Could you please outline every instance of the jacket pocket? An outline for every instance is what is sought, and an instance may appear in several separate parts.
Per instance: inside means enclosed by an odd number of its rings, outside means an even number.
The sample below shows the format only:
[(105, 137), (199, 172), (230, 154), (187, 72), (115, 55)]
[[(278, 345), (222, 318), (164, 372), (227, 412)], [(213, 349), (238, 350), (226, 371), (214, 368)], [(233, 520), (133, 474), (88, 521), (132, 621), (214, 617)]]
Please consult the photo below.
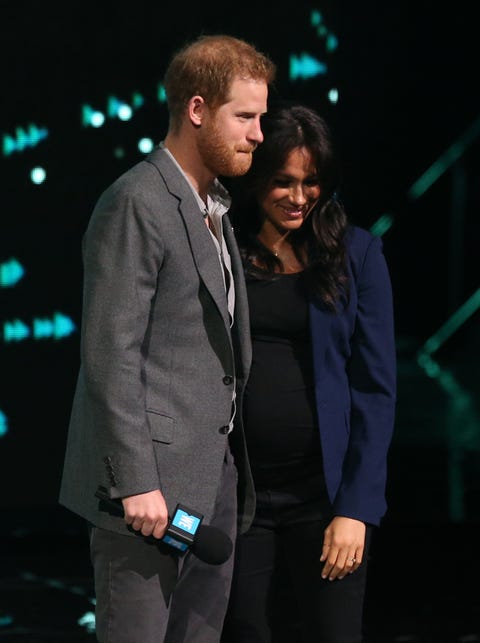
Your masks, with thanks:
[(163, 415), (151, 409), (146, 410), (152, 440), (168, 444), (172, 443), (174, 434), (175, 424), (175, 420), (169, 416)]

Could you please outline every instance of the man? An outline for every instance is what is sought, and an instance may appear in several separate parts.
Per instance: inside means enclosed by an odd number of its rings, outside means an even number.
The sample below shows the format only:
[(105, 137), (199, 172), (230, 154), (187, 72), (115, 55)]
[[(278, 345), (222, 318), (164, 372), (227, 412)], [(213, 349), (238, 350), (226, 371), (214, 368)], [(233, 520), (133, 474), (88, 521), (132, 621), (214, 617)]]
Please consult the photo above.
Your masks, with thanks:
[[(241, 175), (249, 169), (255, 147), (263, 141), (259, 120), (266, 109), (268, 87), (275, 75), (274, 63), (248, 43), (230, 36), (203, 36), (176, 53), (166, 71), (165, 82), (170, 118), (167, 136), (157, 149), (118, 179), (99, 197), (84, 238), (84, 296), (81, 345), (82, 360), (72, 412), (59, 502), (86, 519), (90, 525), (90, 548), (95, 578), (97, 639), (102, 643), (205, 643), (219, 640), (231, 582), (232, 556), (221, 565), (210, 565), (190, 553), (179, 557), (176, 549), (160, 541), (178, 502), (205, 516), (203, 521), (222, 530), (233, 540), (236, 534), (236, 472), (229, 443), (245, 483), (240, 486), (248, 506), (250, 494), (248, 467), (243, 461), (244, 443), (241, 425), (232, 426), (250, 364), (250, 350), (246, 299), (240, 259), (231, 227), (221, 219), (229, 204), (228, 194), (216, 177)], [(119, 503), (125, 517), (109, 511), (95, 495), (98, 487)]]

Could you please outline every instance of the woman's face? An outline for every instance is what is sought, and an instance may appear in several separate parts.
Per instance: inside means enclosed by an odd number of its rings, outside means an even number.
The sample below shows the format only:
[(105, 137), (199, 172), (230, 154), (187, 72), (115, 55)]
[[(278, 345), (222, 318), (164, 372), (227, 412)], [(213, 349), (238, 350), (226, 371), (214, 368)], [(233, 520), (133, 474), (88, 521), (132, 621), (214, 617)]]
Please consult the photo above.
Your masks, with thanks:
[(309, 213), (318, 201), (321, 191), (319, 180), (311, 154), (306, 147), (292, 149), (283, 165), (270, 180), (259, 198), (259, 205), (264, 218), (261, 229), (265, 232), (273, 232), (272, 228), (282, 235), (287, 232), (300, 228)]

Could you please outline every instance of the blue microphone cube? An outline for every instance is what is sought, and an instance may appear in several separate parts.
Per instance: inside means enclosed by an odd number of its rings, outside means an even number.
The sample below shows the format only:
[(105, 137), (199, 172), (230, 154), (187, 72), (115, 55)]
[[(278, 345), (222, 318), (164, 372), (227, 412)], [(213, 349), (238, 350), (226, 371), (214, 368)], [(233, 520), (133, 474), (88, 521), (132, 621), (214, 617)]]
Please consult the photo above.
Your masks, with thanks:
[(177, 504), (176, 508), (168, 526), (165, 534), (162, 540), (167, 544), (174, 547), (183, 552), (186, 552), (193, 542), (195, 537), (196, 532), (203, 519), (203, 514), (198, 513), (183, 505)]

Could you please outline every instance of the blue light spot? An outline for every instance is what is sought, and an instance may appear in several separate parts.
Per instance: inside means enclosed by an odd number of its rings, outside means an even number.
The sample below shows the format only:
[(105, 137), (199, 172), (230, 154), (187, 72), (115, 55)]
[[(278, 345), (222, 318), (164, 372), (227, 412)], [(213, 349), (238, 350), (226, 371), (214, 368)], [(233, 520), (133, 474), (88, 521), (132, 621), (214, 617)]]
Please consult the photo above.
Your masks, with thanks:
[(127, 121), (131, 119), (133, 112), (130, 106), (126, 104), (122, 104), (118, 109), (117, 114), (119, 119), (123, 121)]
[(14, 621), (13, 617), (9, 615), (0, 615), (0, 627), (5, 627), (11, 625)]
[(140, 139), (138, 143), (138, 147), (139, 151), (145, 154), (147, 154), (153, 150), (154, 144), (152, 140), (152, 139), (145, 137), (141, 139)]
[(335, 88), (333, 88), (329, 90), (328, 95), (328, 100), (333, 104), (337, 104), (339, 96), (338, 90)]
[(90, 123), (92, 127), (97, 128), (101, 127), (103, 125), (105, 121), (105, 117), (103, 113), (99, 111), (94, 111), (96, 112), (93, 112), (90, 119)]
[(45, 181), (46, 177), (46, 172), (44, 168), (40, 167), (36, 167), (31, 170), (30, 177), (33, 183), (37, 185), (41, 184)]
[(327, 65), (324, 63), (319, 61), (307, 53), (303, 53), (299, 56), (291, 55), (290, 60), (290, 79), (294, 81), (299, 78), (304, 79), (312, 78), (327, 72)]
[(17, 319), (12, 321), (4, 323), (4, 338), (5, 342), (16, 341), (21, 341), (26, 338), (30, 336), (30, 330), (28, 326), (24, 324), (21, 320)]
[(15, 258), (11, 258), (10, 260), (0, 265), (0, 287), (9, 287), (13, 286), (22, 278), (25, 273), (25, 271), (23, 267)]
[(6, 435), (8, 431), (8, 422), (7, 417), (0, 409), (0, 437), (2, 437)]

